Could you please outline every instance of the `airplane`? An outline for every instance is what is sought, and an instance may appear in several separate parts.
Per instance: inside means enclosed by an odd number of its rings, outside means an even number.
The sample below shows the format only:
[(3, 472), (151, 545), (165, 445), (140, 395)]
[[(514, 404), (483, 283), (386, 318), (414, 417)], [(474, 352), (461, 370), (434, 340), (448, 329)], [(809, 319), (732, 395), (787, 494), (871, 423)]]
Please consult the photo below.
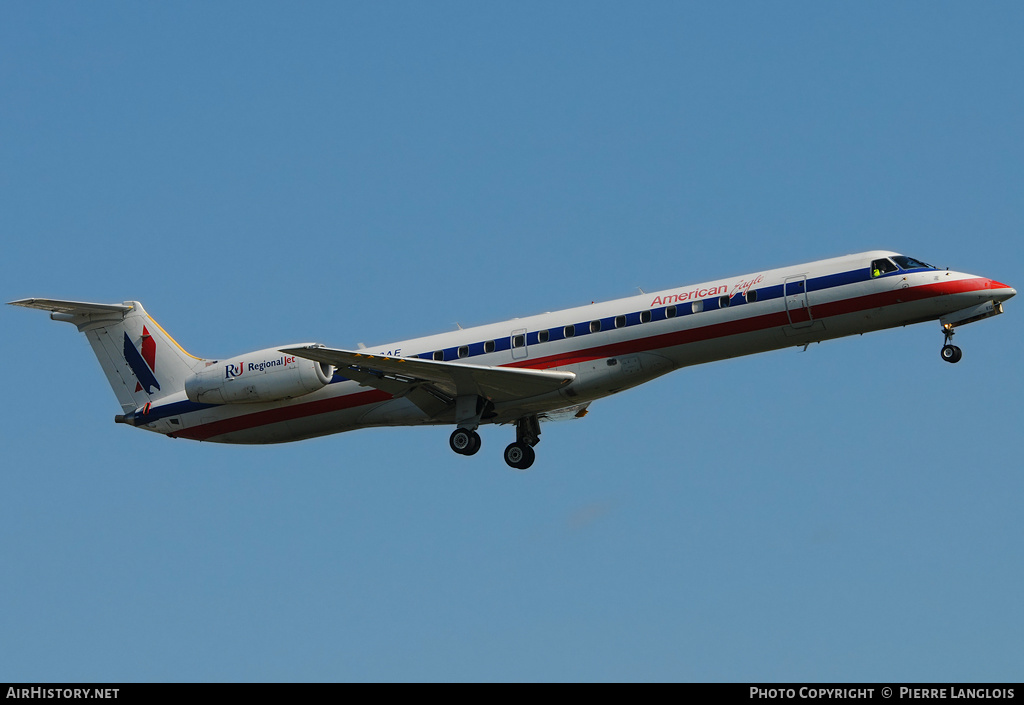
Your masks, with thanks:
[(223, 359), (198, 358), (185, 351), (136, 301), (108, 304), (26, 298), (9, 304), (50, 311), (53, 320), (71, 323), (86, 335), (123, 410), (114, 421), (177, 438), (236, 444), (282, 443), (368, 427), (423, 425), (455, 425), (448, 442), (455, 453), (470, 456), (482, 447), (477, 429), (484, 424), (514, 424), (517, 439), (503, 451), (506, 464), (522, 471), (532, 466), (543, 420), (582, 418), (594, 401), (689, 366), (938, 319), (944, 336), (941, 359), (958, 363), (963, 351), (952, 343), (955, 328), (1002, 313), (1003, 302), (1017, 294), (1012, 287), (984, 277), (939, 268), (891, 251), (871, 251), (552, 312), (357, 350), (330, 348), (318, 343), (287, 344)]

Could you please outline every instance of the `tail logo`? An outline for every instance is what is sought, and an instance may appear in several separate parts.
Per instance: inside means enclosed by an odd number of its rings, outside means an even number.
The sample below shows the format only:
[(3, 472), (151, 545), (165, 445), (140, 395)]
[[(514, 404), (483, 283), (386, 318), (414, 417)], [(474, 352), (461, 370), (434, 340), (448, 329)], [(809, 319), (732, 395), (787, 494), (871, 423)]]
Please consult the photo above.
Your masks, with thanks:
[(126, 361), (137, 379), (136, 393), (145, 389), (147, 394), (152, 394), (152, 389), (161, 390), (160, 386), (155, 376), (155, 361), (156, 343), (144, 325), (142, 338), (141, 351), (134, 345), (126, 332), (124, 334), (124, 342), (123, 353)]
[(243, 374), (244, 368), (244, 362), (239, 361), (238, 365), (232, 364), (227, 364), (225, 367), (225, 379), (233, 379)]

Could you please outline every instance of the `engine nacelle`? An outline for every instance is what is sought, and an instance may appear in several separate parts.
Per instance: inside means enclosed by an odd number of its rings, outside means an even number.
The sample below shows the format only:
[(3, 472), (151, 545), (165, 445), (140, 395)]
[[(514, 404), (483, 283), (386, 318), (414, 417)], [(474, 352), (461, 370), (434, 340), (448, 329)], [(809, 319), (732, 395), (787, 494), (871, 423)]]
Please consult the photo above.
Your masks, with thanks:
[[(329, 383), (335, 370), (331, 365), (281, 353), (277, 347), (245, 354), (234, 359), (210, 363), (207, 368), (199, 371), (185, 383), (186, 396), (193, 402), (215, 404), (269, 402), (299, 397), (319, 390)], [(311, 345), (307, 343), (280, 347), (301, 347)]]

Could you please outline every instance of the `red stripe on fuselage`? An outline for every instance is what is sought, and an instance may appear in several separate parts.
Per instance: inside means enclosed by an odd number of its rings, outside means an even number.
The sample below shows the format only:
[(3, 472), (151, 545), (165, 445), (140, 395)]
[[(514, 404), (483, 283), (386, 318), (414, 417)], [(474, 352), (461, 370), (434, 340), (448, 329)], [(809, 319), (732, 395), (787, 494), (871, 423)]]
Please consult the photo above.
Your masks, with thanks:
[[(516, 361), (506, 366), (546, 369), (638, 352), (648, 351), (772, 328), (790, 325), (787, 312), (781, 311), (773, 313), (621, 342), (553, 356)], [(967, 279), (916, 286), (812, 305), (810, 309), (813, 320), (823, 320), (830, 317), (931, 298), (937, 296), (1010, 287), (983, 278)]]
[(371, 390), (290, 406), (277, 408), (208, 423), (167, 435), (196, 440), (206, 440), (212, 437), (265, 425), (382, 402), (393, 398), (391, 394), (378, 390)]
[[(545, 357), (517, 361), (504, 366), (522, 368), (546, 369), (632, 353), (652, 350), (790, 325), (785, 311), (715, 324)], [(215, 436), (275, 423), (386, 401), (394, 397), (378, 389), (263, 411), (205, 424), (168, 435), (197, 440), (206, 440)], [(815, 320), (945, 295), (1010, 287), (984, 278), (967, 279), (916, 286), (812, 305), (811, 314)]]

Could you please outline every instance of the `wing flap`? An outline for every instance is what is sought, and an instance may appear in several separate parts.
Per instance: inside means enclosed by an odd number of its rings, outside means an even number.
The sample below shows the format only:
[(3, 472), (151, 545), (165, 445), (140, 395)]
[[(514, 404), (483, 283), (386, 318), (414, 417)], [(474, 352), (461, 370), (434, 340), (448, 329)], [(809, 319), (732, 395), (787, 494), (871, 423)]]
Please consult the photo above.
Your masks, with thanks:
[(419, 384), (430, 383), (452, 396), (477, 395), (497, 403), (520, 400), (558, 390), (574, 380), (576, 374), (569, 372), (474, 365), (459, 363), (375, 355), (354, 351), (317, 347), (283, 348), (281, 352), (337, 366), (341, 373), (363, 384), (394, 393), (397, 385), (404, 385), (407, 389)]

